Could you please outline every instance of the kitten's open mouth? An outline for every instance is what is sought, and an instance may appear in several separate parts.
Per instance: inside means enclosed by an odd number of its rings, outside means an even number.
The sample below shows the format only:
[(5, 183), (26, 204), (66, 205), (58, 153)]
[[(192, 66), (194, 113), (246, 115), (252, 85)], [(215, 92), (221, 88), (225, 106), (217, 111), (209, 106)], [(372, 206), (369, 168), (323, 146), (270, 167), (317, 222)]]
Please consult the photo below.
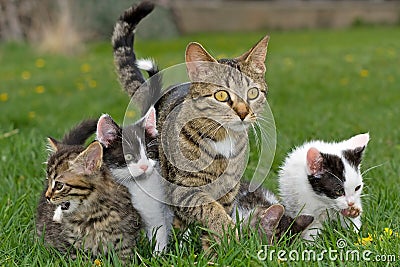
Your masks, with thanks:
[(70, 202), (68, 201), (64, 202), (62, 202), (60, 206), (61, 206), (61, 210), (68, 210), (70, 206)]

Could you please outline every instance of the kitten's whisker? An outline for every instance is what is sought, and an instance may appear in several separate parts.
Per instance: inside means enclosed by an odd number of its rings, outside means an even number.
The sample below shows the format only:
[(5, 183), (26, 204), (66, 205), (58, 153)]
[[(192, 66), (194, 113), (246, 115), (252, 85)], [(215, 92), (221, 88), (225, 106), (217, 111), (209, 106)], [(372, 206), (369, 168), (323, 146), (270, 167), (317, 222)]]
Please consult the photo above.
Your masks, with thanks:
[(361, 173), (362, 176), (368, 172), (374, 169), (382, 166), (388, 162), (384, 162), (384, 163), (379, 164), (371, 167)]

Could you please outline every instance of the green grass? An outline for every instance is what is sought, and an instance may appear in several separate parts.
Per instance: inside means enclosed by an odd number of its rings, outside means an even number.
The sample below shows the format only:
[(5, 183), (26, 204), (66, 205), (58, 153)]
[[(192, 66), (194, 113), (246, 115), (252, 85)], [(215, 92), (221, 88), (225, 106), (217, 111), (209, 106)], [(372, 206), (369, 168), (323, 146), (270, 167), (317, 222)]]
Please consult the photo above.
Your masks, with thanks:
[[(276, 172), (285, 155), (292, 147), (310, 139), (341, 140), (361, 132), (370, 132), (371, 138), (363, 163), (362, 170), (378, 166), (365, 174), (363, 227), (359, 234), (352, 233), (333, 224), (328, 226), (317, 242), (310, 246), (299, 239), (291, 245), (282, 242), (268, 249), (302, 252), (306, 249), (314, 249), (317, 253), (330, 249), (337, 249), (337, 240), (344, 239), (347, 243), (345, 250), (371, 251), (371, 260), (377, 255), (395, 255), (400, 263), (400, 238), (383, 233), (385, 227), (400, 233), (399, 212), (400, 132), (399, 122), (400, 110), (400, 27), (363, 27), (346, 30), (272, 32), (267, 61), (267, 79), (269, 87), (269, 102), (275, 118), (277, 133), (277, 149), (272, 169), (264, 185), (271, 189), (276, 190)], [(47, 250), (36, 236), (34, 219), (37, 203), (45, 176), (43, 163), (46, 158), (45, 139), (48, 135), (59, 139), (65, 131), (84, 118), (97, 117), (104, 113), (110, 114), (121, 123), (129, 100), (121, 90), (114, 72), (111, 48), (110, 44), (96, 44), (88, 45), (85, 53), (78, 56), (67, 56), (39, 54), (30, 46), (19, 44), (0, 44), (0, 199), (0, 266), (93, 266), (93, 262), (80, 257), (74, 262), (51, 250)], [(259, 260), (256, 255), (262, 248), (262, 242), (255, 237), (253, 232), (241, 237), (240, 243), (224, 241), (215, 247), (218, 256), (211, 258), (200, 251), (198, 241), (183, 242), (183, 247), (179, 247), (180, 235), (175, 238), (165, 256), (150, 257), (144, 248), (138, 248), (138, 254), (143, 260), (143, 265), (185, 266), (190, 265), (206, 266), (211, 262), (223, 266), (310, 266), (394, 266), (396, 263), (331, 260), (326, 256), (322, 262), (279, 261), (275, 253), (272, 260)], [(232, 34), (204, 34), (160, 41), (147, 41), (137, 40), (137, 50), (140, 57), (154, 56), (163, 68), (183, 62), (185, 47), (189, 41), (200, 41), (213, 55), (230, 57), (239, 55), (261, 38), (263, 33)], [(369, 245), (357, 246), (358, 239), (372, 234), (373, 241)], [(252, 162), (257, 160), (253, 155)]]

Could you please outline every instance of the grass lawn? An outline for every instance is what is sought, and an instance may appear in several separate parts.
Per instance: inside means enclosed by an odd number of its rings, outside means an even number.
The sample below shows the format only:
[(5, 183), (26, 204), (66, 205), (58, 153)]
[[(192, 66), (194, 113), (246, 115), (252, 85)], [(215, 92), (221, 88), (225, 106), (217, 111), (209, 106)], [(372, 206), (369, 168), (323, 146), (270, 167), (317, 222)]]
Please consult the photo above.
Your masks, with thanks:
[[(293, 147), (311, 139), (340, 140), (359, 133), (370, 132), (371, 139), (362, 166), (363, 170), (373, 168), (364, 175), (363, 226), (359, 234), (349, 232), (334, 224), (328, 226), (318, 241), (310, 245), (299, 239), (291, 245), (282, 242), (268, 248), (262, 247), (262, 242), (252, 233), (242, 236), (239, 243), (223, 241), (222, 246), (215, 246), (218, 256), (211, 258), (199, 251), (198, 242), (186, 242), (180, 247), (180, 237), (175, 237), (166, 255), (150, 257), (147, 249), (139, 247), (136, 258), (142, 258), (144, 266), (181, 266), (194, 265), (205, 266), (213, 264), (220, 266), (394, 266), (400, 265), (400, 203), (400, 125), (400, 27), (363, 27), (344, 30), (272, 32), (267, 61), (267, 80), (269, 87), (269, 102), (275, 118), (277, 133), (277, 148), (274, 163), (264, 185), (272, 190), (276, 190), (276, 172), (286, 153)], [(94, 266), (94, 262), (81, 257), (73, 261), (45, 248), (36, 236), (34, 217), (45, 174), (43, 162), (46, 158), (45, 139), (48, 135), (60, 139), (65, 131), (84, 118), (98, 117), (103, 113), (108, 113), (121, 123), (129, 100), (119, 87), (114, 70), (111, 45), (106, 43), (88, 45), (84, 53), (78, 56), (67, 56), (39, 54), (30, 46), (19, 44), (0, 44), (0, 266)], [(207, 34), (188, 36), (172, 40), (152, 41), (137, 40), (137, 52), (139, 57), (155, 57), (163, 68), (183, 62), (185, 47), (189, 41), (199, 41), (216, 57), (232, 57), (241, 54), (262, 37), (264, 32), (240, 34)], [(301, 261), (302, 253), (308, 250), (320, 255), (322, 260)], [(360, 261), (348, 254), (350, 250), (359, 253)], [(329, 257), (329, 249), (338, 251)], [(279, 256), (288, 260), (278, 259), (278, 250), (283, 250)], [(269, 253), (264, 261), (264, 249)], [(107, 266), (107, 259), (102, 260)], [(257, 160), (253, 155), (251, 161)]]

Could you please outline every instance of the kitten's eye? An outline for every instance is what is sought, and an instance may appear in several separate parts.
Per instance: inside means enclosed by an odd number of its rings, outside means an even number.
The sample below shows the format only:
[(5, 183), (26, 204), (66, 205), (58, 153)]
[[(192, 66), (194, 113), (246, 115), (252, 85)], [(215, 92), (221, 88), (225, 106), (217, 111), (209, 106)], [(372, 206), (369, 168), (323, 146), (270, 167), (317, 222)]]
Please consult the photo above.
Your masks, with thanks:
[(214, 94), (215, 99), (221, 102), (227, 102), (229, 99), (229, 95), (226, 91), (222, 90), (218, 91)]
[(130, 161), (133, 160), (133, 156), (130, 154), (125, 154), (124, 158), (125, 158), (126, 161)]
[(62, 190), (64, 186), (64, 183), (63, 183), (56, 181), (55, 184), (54, 188), (58, 191)]
[(335, 190), (334, 193), (336, 196), (343, 196), (344, 195), (344, 191), (340, 189), (339, 190)]
[(358, 185), (355, 189), (355, 191), (356, 191), (360, 190), (361, 186), (362, 185)]
[(254, 87), (250, 89), (249, 88), (247, 95), (248, 99), (251, 100), (252, 100), (258, 97), (259, 93), (259, 89), (255, 87)]

